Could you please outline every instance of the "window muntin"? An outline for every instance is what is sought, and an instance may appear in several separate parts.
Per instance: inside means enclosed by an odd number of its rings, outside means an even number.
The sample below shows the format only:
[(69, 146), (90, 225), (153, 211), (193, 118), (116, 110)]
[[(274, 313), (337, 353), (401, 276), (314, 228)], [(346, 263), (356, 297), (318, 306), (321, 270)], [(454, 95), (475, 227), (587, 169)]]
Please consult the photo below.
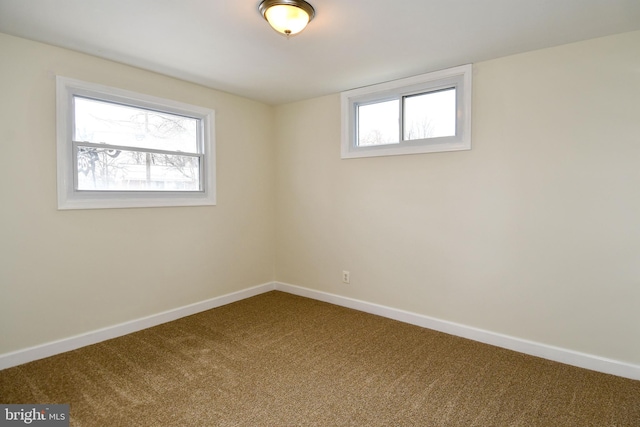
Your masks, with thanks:
[(348, 91), (341, 93), (342, 113), (342, 158), (351, 158), (464, 150), (471, 149), (471, 65), (464, 66)]
[(215, 205), (215, 145), (213, 137), (214, 111), (204, 108), (109, 87), (58, 77), (57, 81), (58, 161), (58, 209), (80, 209), (134, 207)]

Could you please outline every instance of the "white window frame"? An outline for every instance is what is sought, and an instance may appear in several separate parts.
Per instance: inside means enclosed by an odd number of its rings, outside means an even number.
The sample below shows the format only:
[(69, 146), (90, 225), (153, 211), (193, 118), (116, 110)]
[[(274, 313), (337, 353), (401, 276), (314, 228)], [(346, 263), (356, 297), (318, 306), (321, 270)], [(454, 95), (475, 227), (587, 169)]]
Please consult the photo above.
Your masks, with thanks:
[[(342, 132), (341, 137), (341, 159), (441, 152), (467, 150), (471, 150), (471, 104), (472, 82), (472, 64), (465, 65), (403, 79), (346, 91), (341, 93)], [(402, 140), (395, 144), (390, 144), (370, 146), (357, 146), (357, 106), (396, 99), (400, 99), (400, 129), (402, 129), (402, 101), (403, 97), (442, 90), (456, 87), (456, 134), (452, 136), (440, 137), (412, 140)]]
[[(215, 123), (215, 110), (93, 83), (57, 76), (56, 80), (57, 102), (57, 189), (59, 210), (177, 206), (203, 206), (216, 204), (216, 195), (215, 166), (216, 166), (214, 129)], [(74, 184), (77, 165), (75, 160), (73, 135), (74, 123), (74, 107), (73, 102), (75, 96), (79, 96), (195, 118), (199, 120), (200, 126), (198, 132), (200, 136), (198, 156), (201, 156), (201, 191), (78, 191)]]

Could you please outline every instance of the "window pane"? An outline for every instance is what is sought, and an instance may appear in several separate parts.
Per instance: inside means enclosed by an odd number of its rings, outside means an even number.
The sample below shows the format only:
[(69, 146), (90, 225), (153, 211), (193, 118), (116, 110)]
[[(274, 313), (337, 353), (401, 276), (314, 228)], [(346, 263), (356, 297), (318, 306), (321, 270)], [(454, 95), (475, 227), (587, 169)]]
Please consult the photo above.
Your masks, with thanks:
[(77, 151), (78, 183), (78, 190), (146, 191), (200, 191), (200, 156), (174, 155), (122, 150), (115, 150), (78, 146)]
[(198, 119), (91, 99), (75, 96), (74, 100), (75, 108), (75, 119), (74, 140), (80, 142), (103, 143), (114, 145), (193, 153), (198, 153), (197, 132)]
[(455, 136), (456, 128), (456, 88), (452, 88), (443, 90), (404, 97), (404, 131), (403, 129), (404, 140), (411, 140), (451, 136)]
[(399, 143), (399, 99), (394, 100), (358, 106), (358, 116), (357, 120), (358, 128), (358, 146), (370, 146), (390, 144), (395, 144)]

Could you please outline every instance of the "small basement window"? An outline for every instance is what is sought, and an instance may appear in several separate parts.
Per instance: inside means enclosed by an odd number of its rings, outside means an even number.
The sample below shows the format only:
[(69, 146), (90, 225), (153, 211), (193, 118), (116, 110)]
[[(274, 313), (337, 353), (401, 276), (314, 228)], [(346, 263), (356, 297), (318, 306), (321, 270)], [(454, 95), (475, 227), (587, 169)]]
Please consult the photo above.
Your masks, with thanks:
[(204, 108), (109, 87), (58, 77), (57, 81), (58, 171), (58, 209), (73, 209), (210, 205), (215, 205), (215, 154), (213, 137), (214, 111)]
[(472, 65), (466, 65), (454, 68), (400, 80), (343, 92), (341, 96), (342, 108), (342, 158), (351, 158), (465, 150), (471, 149), (471, 81)]

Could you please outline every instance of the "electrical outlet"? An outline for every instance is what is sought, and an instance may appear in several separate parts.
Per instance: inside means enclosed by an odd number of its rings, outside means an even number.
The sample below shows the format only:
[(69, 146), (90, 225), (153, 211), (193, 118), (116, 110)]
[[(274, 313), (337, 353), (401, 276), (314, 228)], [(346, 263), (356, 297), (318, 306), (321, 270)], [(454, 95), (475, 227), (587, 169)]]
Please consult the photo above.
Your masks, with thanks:
[(350, 272), (348, 271), (343, 271), (342, 274), (342, 279), (343, 283), (348, 284), (350, 283)]

